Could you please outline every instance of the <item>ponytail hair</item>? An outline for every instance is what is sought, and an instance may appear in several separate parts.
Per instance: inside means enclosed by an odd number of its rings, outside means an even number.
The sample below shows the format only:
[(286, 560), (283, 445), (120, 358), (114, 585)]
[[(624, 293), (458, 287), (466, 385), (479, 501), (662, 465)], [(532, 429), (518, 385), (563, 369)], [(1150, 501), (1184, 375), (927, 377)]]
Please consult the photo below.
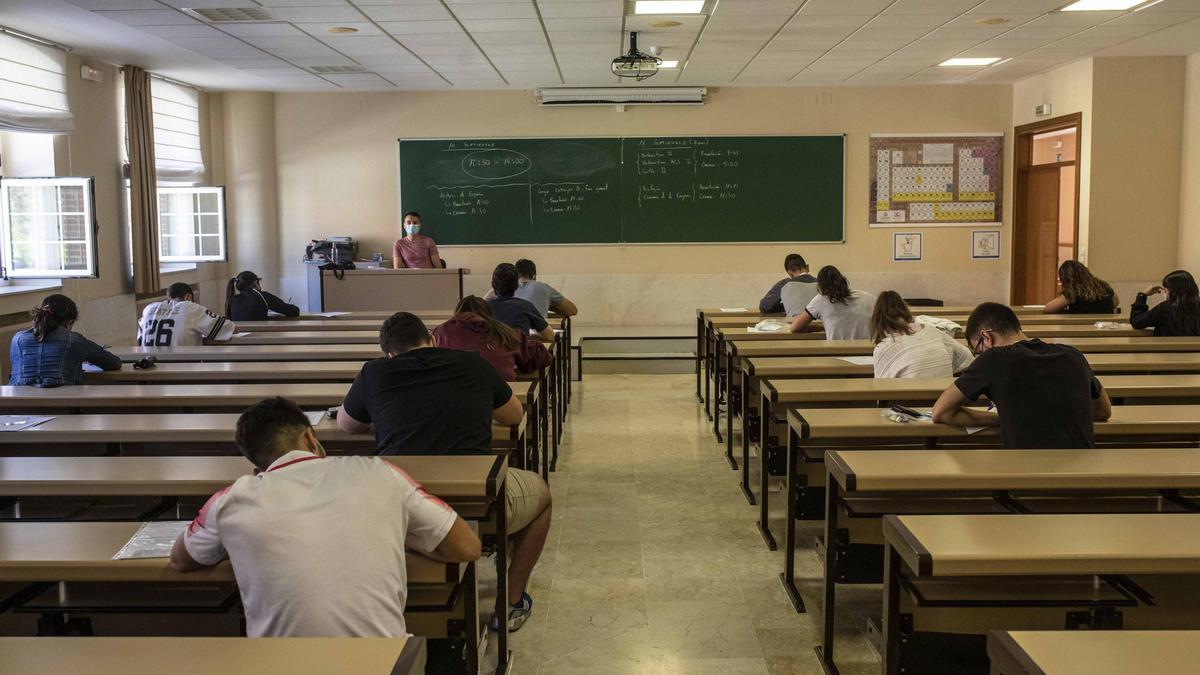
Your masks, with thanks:
[(34, 308), (30, 311), (33, 324), (33, 330), (37, 341), (42, 342), (46, 336), (58, 328), (78, 319), (78, 310), (74, 301), (62, 294), (53, 294), (45, 298), (39, 307)]
[(880, 294), (877, 299), (869, 323), (870, 334), (873, 342), (877, 345), (887, 337), (900, 334), (911, 335), (912, 331), (913, 316), (909, 308), (899, 293), (889, 289)]
[(506, 350), (515, 350), (518, 344), (518, 337), (514, 329), (501, 322), (495, 320), (487, 302), (478, 296), (470, 295), (463, 298), (458, 304), (455, 310), (455, 314), (472, 313), (483, 319), (487, 325), (487, 334), (486, 341), (489, 346)]
[(231, 306), (231, 301), (236, 292), (246, 292), (253, 289), (260, 279), (257, 274), (252, 271), (245, 270), (230, 279), (227, 283), (225, 309), (225, 318), (232, 319)]
[(826, 296), (831, 303), (847, 304), (850, 293), (849, 283), (845, 276), (834, 266), (828, 265), (820, 269), (817, 278), (818, 290), (820, 294)]
[(1171, 315), (1171, 335), (1200, 335), (1200, 290), (1193, 276), (1185, 270), (1177, 270), (1167, 275), (1163, 280), (1163, 285), (1168, 293), (1168, 301), (1174, 305), (1174, 310)]

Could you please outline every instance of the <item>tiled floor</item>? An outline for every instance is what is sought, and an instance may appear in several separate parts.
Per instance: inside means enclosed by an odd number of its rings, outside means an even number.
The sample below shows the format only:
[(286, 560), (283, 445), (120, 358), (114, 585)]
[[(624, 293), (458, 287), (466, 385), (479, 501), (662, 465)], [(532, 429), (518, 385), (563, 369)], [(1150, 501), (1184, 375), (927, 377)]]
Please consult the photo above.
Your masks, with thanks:
[[(694, 396), (694, 377), (669, 375), (596, 375), (578, 383), (557, 471), (550, 478), (555, 501), (554, 528), (531, 587), (536, 613), (513, 639), (513, 672), (555, 675), (562, 673), (629, 674), (785, 674), (822, 672), (813, 649), (819, 640), (819, 561), (808, 545), (816, 527), (804, 531), (797, 567), (810, 614), (794, 613), (777, 579), (782, 567), (782, 552), (768, 552), (754, 527), (755, 509), (746, 503)], [(878, 673), (878, 662), (862, 631), (867, 614), (878, 614), (879, 587), (868, 586), (839, 592), (848, 603), (839, 644), (839, 666), (844, 674)]]

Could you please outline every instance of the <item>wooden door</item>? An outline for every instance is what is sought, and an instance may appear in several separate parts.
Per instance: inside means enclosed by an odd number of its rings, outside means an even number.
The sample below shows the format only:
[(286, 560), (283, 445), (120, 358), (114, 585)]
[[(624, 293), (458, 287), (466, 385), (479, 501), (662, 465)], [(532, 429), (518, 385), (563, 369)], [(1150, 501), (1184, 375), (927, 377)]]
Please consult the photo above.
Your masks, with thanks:
[(1060, 207), (1060, 168), (1056, 165), (1029, 168), (1024, 212), (1025, 216), (1024, 259), (1024, 297), (1020, 299), (1020, 304), (1042, 304), (1053, 298), (1056, 292), (1056, 272), (1058, 253), (1058, 238)]

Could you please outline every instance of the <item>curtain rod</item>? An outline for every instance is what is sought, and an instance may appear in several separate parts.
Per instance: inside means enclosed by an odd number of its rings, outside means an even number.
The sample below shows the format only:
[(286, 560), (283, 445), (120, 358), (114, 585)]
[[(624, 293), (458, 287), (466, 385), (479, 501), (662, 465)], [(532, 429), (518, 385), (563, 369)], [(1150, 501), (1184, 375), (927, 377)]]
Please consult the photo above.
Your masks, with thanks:
[[(156, 79), (173, 84), (193, 89), (200, 92), (204, 92), (205, 89), (196, 85), (185, 82), (155, 73), (151, 72), (149, 74), (151, 78)], [(124, 72), (127, 66), (120, 66), (118, 71)]]
[(72, 47), (68, 46), (5, 26), (0, 25), (0, 33), (9, 35), (17, 38), (58, 49), (69, 53), (73, 51)]

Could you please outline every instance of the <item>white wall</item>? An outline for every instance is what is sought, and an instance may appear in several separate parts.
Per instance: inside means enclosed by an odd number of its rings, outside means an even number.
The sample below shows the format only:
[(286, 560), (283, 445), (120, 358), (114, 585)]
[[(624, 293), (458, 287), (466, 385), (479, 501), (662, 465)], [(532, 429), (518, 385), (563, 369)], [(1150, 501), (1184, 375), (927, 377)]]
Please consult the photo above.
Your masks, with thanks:
[(1187, 58), (1181, 165), (1180, 219), (1178, 237), (1178, 266), (1200, 274), (1200, 52)]

